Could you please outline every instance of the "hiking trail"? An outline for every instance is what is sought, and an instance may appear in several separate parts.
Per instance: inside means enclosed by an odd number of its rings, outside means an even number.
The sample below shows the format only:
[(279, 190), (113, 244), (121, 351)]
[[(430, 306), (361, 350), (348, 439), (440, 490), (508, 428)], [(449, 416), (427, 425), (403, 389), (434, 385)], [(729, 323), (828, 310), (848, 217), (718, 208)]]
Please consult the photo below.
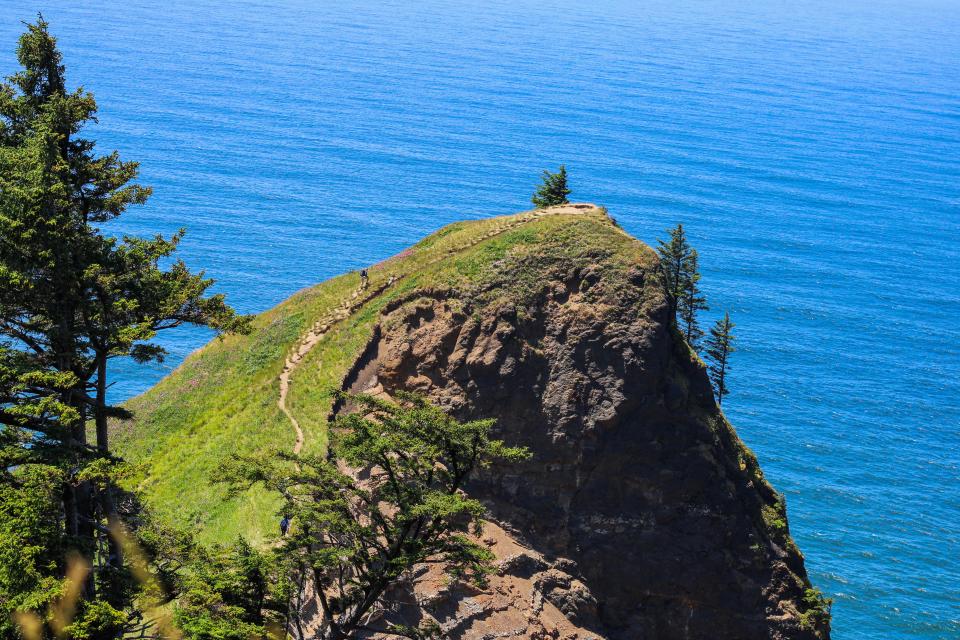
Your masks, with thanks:
[[(326, 335), (337, 323), (349, 317), (355, 310), (381, 294), (408, 274), (389, 275), (388, 280), (367, 296), (362, 295), (370, 286), (369, 279), (363, 280), (359, 286), (351, 292), (350, 297), (334, 309), (325, 314), (313, 324), (308, 332), (299, 340), (286, 359), (280, 377), (278, 406), (290, 422), (295, 432), (296, 439), (293, 449), (294, 455), (299, 455), (306, 440), (303, 431), (287, 404), (292, 374), (307, 355)], [(550, 215), (558, 215), (576, 213), (586, 213), (597, 209), (594, 205), (578, 203), (558, 206), (522, 214), (511, 220), (501, 222), (484, 234), (463, 245), (452, 247), (420, 267), (424, 268), (446, 259), (451, 255), (468, 249), (495, 236), (506, 232), (533, 220)]]

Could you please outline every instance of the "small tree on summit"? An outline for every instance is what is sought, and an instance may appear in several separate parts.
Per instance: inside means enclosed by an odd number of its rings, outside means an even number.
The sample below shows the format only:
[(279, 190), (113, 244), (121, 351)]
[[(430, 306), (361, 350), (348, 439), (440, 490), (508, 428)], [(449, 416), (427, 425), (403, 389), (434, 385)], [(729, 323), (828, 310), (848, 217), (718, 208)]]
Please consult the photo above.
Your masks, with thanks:
[(533, 204), (538, 208), (543, 208), (566, 204), (570, 203), (567, 197), (571, 192), (567, 185), (567, 174), (564, 165), (561, 165), (557, 173), (552, 173), (548, 171), (543, 171), (542, 179), (542, 183), (538, 188), (532, 199)]
[(706, 342), (706, 354), (709, 361), (709, 374), (715, 390), (718, 405), (722, 405), (722, 398), (730, 392), (725, 382), (729, 366), (728, 360), (730, 354), (736, 350), (733, 345), (735, 338), (731, 330), (736, 326), (730, 321), (729, 313), (725, 313), (724, 317), (716, 322), (710, 332), (710, 336)]

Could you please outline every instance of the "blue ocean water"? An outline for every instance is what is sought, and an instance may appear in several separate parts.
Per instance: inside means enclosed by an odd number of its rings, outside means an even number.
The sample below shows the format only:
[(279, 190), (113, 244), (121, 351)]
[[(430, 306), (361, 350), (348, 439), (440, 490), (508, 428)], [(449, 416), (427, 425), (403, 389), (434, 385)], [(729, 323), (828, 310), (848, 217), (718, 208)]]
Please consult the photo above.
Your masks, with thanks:
[[(567, 163), (576, 199), (604, 204), (629, 232), (650, 242), (683, 221), (701, 255), (711, 318), (729, 309), (740, 336), (727, 412), (775, 485), (787, 495), (792, 529), (815, 583), (834, 599), (834, 638), (960, 638), (960, 112), (960, 5), (946, 0), (743, 0), (574, 1), (570, 0), (280, 2), (0, 0), (0, 73), (14, 71), (13, 46), (22, 24), (41, 10), (60, 39), (71, 79), (96, 93), (101, 122), (91, 130), (102, 146), (142, 162), (142, 180), (156, 189), (152, 201), (115, 225), (119, 232), (143, 234), (190, 228), (181, 253), (191, 265), (206, 268), (240, 311), (257, 312), (324, 278), (379, 261), (447, 222), (525, 209), (539, 170)], [(187, 329), (165, 339), (173, 354), (164, 367), (127, 369), (114, 392), (121, 399), (145, 390), (209, 336)]]

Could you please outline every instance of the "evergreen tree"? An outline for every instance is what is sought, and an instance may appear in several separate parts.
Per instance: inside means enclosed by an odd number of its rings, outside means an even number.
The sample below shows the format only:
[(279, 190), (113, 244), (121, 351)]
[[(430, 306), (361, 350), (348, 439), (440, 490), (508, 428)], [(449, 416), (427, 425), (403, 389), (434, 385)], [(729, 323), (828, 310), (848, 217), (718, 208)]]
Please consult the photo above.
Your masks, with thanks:
[(698, 267), (698, 255), (696, 249), (691, 249), (687, 263), (688, 271), (684, 277), (682, 292), (677, 302), (677, 311), (678, 321), (688, 344), (696, 351), (700, 352), (700, 341), (704, 333), (700, 328), (697, 315), (700, 311), (709, 309), (706, 298), (699, 289), (699, 281), (701, 277)]
[[(42, 16), (21, 36), (16, 54), (23, 69), (0, 86), (0, 423), (4, 481), (19, 487), (29, 464), (48, 465), (59, 470), (62, 478), (61, 506), (65, 521), (59, 539), (36, 540), (40, 544), (67, 548), (93, 565), (95, 548), (102, 540), (103, 522), (113, 515), (111, 482), (101, 480), (111, 465), (98, 463), (95, 472), (87, 471), (93, 460), (109, 457), (107, 421), (127, 414), (106, 401), (111, 359), (126, 356), (140, 362), (163, 359), (164, 350), (152, 340), (158, 331), (188, 323), (210, 326), (220, 331), (245, 331), (248, 319), (236, 316), (221, 296), (206, 294), (213, 281), (191, 272), (178, 260), (165, 270), (159, 266), (174, 253), (183, 231), (168, 239), (114, 238), (104, 234), (99, 227), (125, 212), (127, 206), (145, 203), (151, 190), (136, 183), (138, 164), (121, 160), (116, 152), (101, 156), (95, 153), (93, 141), (79, 136), (85, 124), (95, 121), (96, 104), (92, 95), (81, 88), (68, 92), (61, 56)], [(109, 570), (88, 577), (81, 595), (91, 603), (98, 585)], [(95, 422), (96, 444), (87, 443), (86, 421)], [(45, 579), (64, 578), (62, 561), (51, 572)], [(108, 563), (119, 564), (117, 549), (112, 545)], [(0, 602), (19, 594), (0, 593)]]
[(557, 173), (552, 173), (545, 170), (542, 175), (542, 183), (538, 188), (532, 199), (533, 204), (538, 208), (543, 208), (566, 204), (570, 203), (567, 197), (571, 192), (567, 185), (567, 173), (564, 165), (561, 165)]
[(277, 627), (289, 603), (289, 589), (275, 589), (288, 578), (278, 574), (269, 553), (260, 552), (251, 546), (242, 537), (229, 549), (196, 547), (186, 554), (185, 568), (175, 578), (177, 594), (174, 620), (178, 629), (188, 639), (246, 640), (269, 637), (286, 637), (286, 635), (266, 635), (266, 612)]
[(736, 350), (734, 347), (735, 337), (732, 333), (732, 329), (736, 326), (730, 320), (729, 313), (725, 313), (724, 317), (716, 322), (710, 331), (710, 335), (706, 342), (706, 352), (709, 363), (708, 370), (716, 394), (718, 405), (722, 405), (723, 397), (730, 392), (726, 384), (729, 367), (729, 356)]
[(697, 258), (695, 250), (688, 243), (682, 224), (678, 224), (676, 228), (669, 230), (670, 237), (667, 243), (659, 239), (658, 246), (661, 269), (669, 300), (671, 321), (676, 322), (677, 318), (678, 305), (688, 289), (695, 288), (694, 278), (699, 276), (697, 269)]
[[(20, 611), (49, 611), (56, 608), (56, 604), (66, 590), (65, 572), (68, 555), (68, 541), (63, 534), (62, 515), (62, 494), (65, 481), (64, 473), (55, 467), (41, 464), (26, 464), (9, 473), (10, 477), (0, 483), (0, 638), (20, 638), (17, 628), (16, 617)], [(0, 434), (7, 432), (6, 427), (0, 427)]]
[[(426, 561), (443, 562), (451, 578), (482, 584), (490, 568), (491, 552), (463, 534), (477, 531), (485, 508), (476, 500), (464, 496), (462, 489), (474, 470), (497, 459), (511, 461), (528, 457), (525, 449), (511, 448), (489, 437), (492, 419), (460, 423), (419, 397), (404, 394), (400, 406), (363, 395), (352, 397), (362, 411), (339, 417), (329, 428), (332, 456), (282, 454), (269, 460), (261, 456), (236, 457), (222, 472), (235, 491), (261, 482), (283, 497), (282, 513), (292, 516), (292, 528), (283, 541), (281, 553), (300, 573), (307, 572), (316, 588), (324, 621), (315, 638), (334, 640), (356, 637), (372, 609), (380, 604), (382, 596), (416, 564)], [(421, 639), (432, 631), (426, 628), (393, 627), (392, 634)], [(344, 470), (348, 468), (364, 472), (362, 481)]]

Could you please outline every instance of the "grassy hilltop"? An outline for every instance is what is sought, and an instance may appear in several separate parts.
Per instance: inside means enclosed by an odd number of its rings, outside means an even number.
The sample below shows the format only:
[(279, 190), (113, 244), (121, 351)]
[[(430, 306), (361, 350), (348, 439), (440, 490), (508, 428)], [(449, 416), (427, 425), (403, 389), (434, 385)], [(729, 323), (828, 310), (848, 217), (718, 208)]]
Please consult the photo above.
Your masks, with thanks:
[(117, 453), (140, 466), (139, 475), (131, 481), (159, 514), (173, 523), (195, 529), (206, 542), (230, 542), (240, 534), (259, 544), (274, 532), (278, 499), (263, 490), (228, 499), (223, 488), (209, 480), (216, 468), (233, 453), (250, 453), (269, 448), (293, 449), (296, 439), (294, 428), (278, 406), (279, 380), (288, 355), (314, 324), (348, 302), (352, 307), (346, 317), (334, 323), (292, 372), (287, 404), (304, 432), (304, 451), (323, 451), (326, 441), (326, 422), (333, 403), (332, 390), (338, 388), (371, 336), (381, 311), (387, 305), (420, 289), (451, 289), (479, 304), (507, 300), (522, 309), (525, 296), (536, 290), (544, 268), (565, 263), (599, 265), (610, 274), (625, 273), (632, 265), (656, 259), (651, 249), (621, 231), (601, 208), (580, 205), (448, 225), (405, 251), (370, 268), (368, 288), (351, 302), (351, 295), (362, 284), (359, 273), (348, 273), (304, 290), (256, 318), (252, 334), (215, 340), (194, 354), (154, 388), (126, 403), (136, 416), (133, 421), (113, 425)]

